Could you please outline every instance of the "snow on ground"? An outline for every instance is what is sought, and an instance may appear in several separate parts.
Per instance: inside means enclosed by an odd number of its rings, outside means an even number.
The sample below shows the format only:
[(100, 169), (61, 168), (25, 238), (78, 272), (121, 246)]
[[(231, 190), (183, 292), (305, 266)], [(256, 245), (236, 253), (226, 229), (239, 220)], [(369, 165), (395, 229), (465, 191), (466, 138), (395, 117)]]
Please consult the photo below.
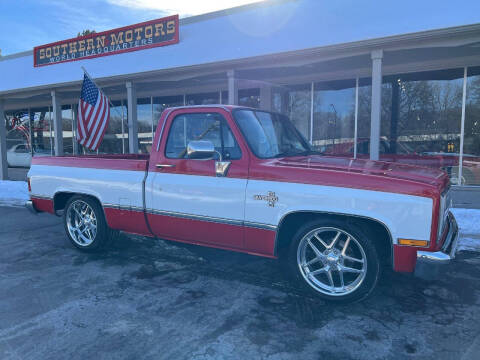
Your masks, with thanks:
[(8, 181), (0, 181), (0, 205), (5, 206), (23, 206), (29, 198), (28, 193), (27, 183), (24, 181)]
[[(460, 238), (458, 246), (458, 250), (480, 251), (480, 210), (476, 209), (470, 209), (456, 208), (451, 210), (455, 217), (460, 229)], [(23, 206), (28, 199), (28, 194), (27, 183), (24, 181), (0, 181), (0, 206)]]
[(455, 208), (451, 210), (454, 215), (460, 230), (460, 234), (457, 251), (469, 250), (468, 251), (480, 251), (480, 210), (476, 209), (471, 209)]

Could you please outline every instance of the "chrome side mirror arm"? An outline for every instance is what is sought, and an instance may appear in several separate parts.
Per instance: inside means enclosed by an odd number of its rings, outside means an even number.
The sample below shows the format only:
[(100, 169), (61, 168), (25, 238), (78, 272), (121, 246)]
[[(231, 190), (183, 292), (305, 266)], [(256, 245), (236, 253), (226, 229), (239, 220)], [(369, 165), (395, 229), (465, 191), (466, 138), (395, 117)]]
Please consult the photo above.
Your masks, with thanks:
[(215, 168), (216, 176), (219, 177), (223, 177), (227, 176), (228, 171), (231, 164), (231, 162), (229, 161), (216, 161), (215, 164)]

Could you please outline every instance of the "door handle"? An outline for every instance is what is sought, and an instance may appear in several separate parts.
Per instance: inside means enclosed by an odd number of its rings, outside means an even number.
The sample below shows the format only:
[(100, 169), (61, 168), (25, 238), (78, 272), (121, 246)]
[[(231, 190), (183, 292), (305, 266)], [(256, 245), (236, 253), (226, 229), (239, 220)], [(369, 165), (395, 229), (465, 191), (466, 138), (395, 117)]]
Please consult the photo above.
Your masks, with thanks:
[(172, 168), (176, 166), (175, 164), (156, 164), (156, 167), (159, 168)]

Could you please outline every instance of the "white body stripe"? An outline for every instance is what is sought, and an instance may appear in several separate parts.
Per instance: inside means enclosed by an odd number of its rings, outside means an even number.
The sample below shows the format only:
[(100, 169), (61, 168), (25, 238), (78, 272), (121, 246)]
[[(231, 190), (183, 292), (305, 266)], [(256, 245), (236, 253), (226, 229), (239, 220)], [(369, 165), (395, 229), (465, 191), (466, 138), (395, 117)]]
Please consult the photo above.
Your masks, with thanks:
[(149, 175), (147, 179), (146, 195), (146, 208), (150, 209), (168, 211), (226, 219), (239, 220), (244, 220), (245, 193), (247, 181), (246, 179), (234, 179), (226, 177), (217, 177), (171, 174), (165, 174), (158, 172)]
[[(403, 238), (425, 240), (430, 240), (430, 232), (432, 217), (432, 210), (433, 202), (430, 198), (399, 194), (357, 189), (314, 185), (268, 181), (249, 180), (246, 197), (245, 220), (277, 225), (286, 214), (297, 211), (314, 211), (347, 214), (366, 217), (382, 222), (389, 230), (395, 244), (398, 237)], [(274, 192), (278, 199), (274, 207), (269, 207), (266, 200), (255, 200), (253, 195), (267, 195), (268, 192)]]
[(31, 179), (32, 194), (52, 198), (56, 192), (76, 192), (91, 195), (96, 197), (100, 200), (102, 204), (111, 204), (138, 207), (143, 207), (142, 190), (142, 183), (145, 173), (141, 171), (113, 170), (89, 168), (67, 167), (39, 165), (33, 165), (29, 171), (29, 175)]
[[(429, 240), (432, 221), (432, 199), (424, 197), (357, 189), (268, 181), (222, 178), (202, 176), (152, 173), (147, 177), (146, 192), (146, 208), (150, 209), (225, 219), (238, 220), (263, 224), (278, 225), (282, 218), (289, 213), (297, 211), (314, 211), (347, 214), (365, 217), (380, 221), (387, 227), (396, 243), (398, 238)], [(110, 204), (143, 208), (142, 189), (144, 172), (136, 171), (33, 165), (29, 173), (31, 178), (32, 194), (49, 197), (60, 191), (85, 193), (95, 196), (104, 204)], [(279, 198), (274, 207), (269, 206), (266, 200), (255, 200), (253, 195), (266, 195), (272, 191)]]

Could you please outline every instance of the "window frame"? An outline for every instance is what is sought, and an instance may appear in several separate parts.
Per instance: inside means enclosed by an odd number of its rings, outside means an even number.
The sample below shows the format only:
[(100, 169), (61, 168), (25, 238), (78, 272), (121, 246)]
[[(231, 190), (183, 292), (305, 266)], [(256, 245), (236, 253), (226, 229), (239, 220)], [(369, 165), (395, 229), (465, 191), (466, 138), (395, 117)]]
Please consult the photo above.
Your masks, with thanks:
[(222, 160), (227, 161), (235, 161), (242, 160), (244, 156), (242, 149), (239, 142), (232, 129), (228, 121), (222, 113), (215, 111), (209, 111), (207, 112), (183, 112), (175, 115), (170, 121), (168, 128), (168, 134), (166, 135), (164, 148), (163, 153), (164, 158), (170, 160), (198, 160), (202, 161), (209, 160), (215, 160), (214, 158), (210, 159), (191, 159), (187, 157), (180, 158), (178, 157), (170, 157), (167, 153), (168, 143), (173, 126), (176, 119), (181, 116), (196, 115), (202, 115), (215, 114), (221, 117), (221, 122), (226, 126), (230, 133), (240, 154), (239, 158), (233, 159), (229, 158), (225, 158), (225, 148), (223, 145), (221, 150)]

